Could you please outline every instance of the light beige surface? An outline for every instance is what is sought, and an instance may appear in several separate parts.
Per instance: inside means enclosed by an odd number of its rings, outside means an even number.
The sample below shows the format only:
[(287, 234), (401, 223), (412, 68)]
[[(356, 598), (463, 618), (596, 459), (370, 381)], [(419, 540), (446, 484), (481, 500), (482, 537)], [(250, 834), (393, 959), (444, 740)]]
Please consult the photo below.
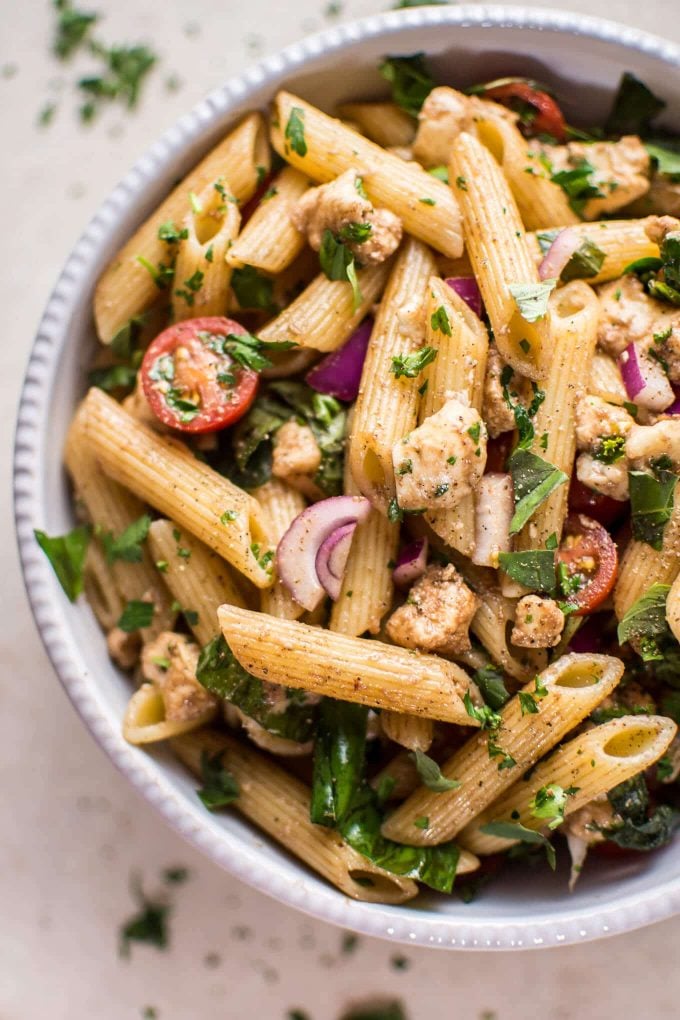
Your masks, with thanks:
[[(42, 650), (24, 598), (14, 547), (8, 494), (10, 446), (19, 384), (41, 307), (70, 247), (101, 200), (148, 143), (203, 94), (249, 60), (332, 22), (324, 17), (325, 1), (227, 0), (117, 0), (92, 0), (81, 6), (110, 10), (102, 31), (110, 41), (148, 37), (165, 58), (134, 117), (111, 112), (87, 132), (78, 127), (69, 95), (51, 129), (40, 133), (33, 124), (54, 77), (65, 78), (65, 95), (73, 74), (47, 59), (49, 15), (47, 0), (1, 0), (0, 66), (18, 65), (14, 78), (0, 77), (0, 116), (3, 127), (2, 193), (4, 237), (0, 303), (5, 312), (0, 374), (3, 491), (1, 557), (3, 635), (0, 650), (3, 678), (0, 699), (0, 786), (4, 811), (0, 844), (0, 1017), (4, 1020), (120, 1020), (140, 1017), (145, 1006), (156, 1006), (159, 1020), (285, 1020), (287, 1009), (304, 1006), (312, 1020), (335, 1020), (346, 1001), (383, 992), (403, 997), (411, 1020), (478, 1020), (492, 1012), (500, 1020), (608, 1020), (620, 1015), (659, 1019), (677, 1016), (680, 982), (674, 941), (680, 937), (680, 919), (607, 942), (538, 954), (443, 954), (362, 939), (353, 955), (341, 955), (339, 930), (300, 916), (238, 883), (181, 842), (136, 795), (97, 748), (66, 701)], [(152, 891), (161, 868), (179, 863), (190, 868), (190, 880), (177, 890), (170, 951), (135, 946), (130, 962), (117, 959), (117, 931), (133, 908), (127, 885), (131, 871), (142, 873)], [(571, 0), (570, 8), (605, 15), (679, 39), (678, 1)], [(388, 5), (389, 0), (351, 0), (343, 5), (343, 18), (372, 13)], [(173, 70), (186, 80), (179, 93), (166, 93), (162, 81)], [(393, 970), (390, 960), (403, 955), (411, 964), (405, 971)]]

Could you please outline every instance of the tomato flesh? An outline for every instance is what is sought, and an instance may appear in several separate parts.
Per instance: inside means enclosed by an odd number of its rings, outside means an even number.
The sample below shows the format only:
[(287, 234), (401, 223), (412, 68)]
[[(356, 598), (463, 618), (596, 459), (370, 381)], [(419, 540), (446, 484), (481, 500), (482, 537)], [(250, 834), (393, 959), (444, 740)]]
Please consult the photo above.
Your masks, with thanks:
[(187, 433), (204, 433), (216, 431), (234, 423), (246, 413), (256, 396), (259, 378), (258, 373), (241, 365), (222, 349), (222, 339), (232, 334), (246, 334), (246, 330), (236, 321), (222, 317), (204, 317), (182, 321), (168, 328), (156, 337), (148, 347), (141, 365), (141, 378), (144, 394), (154, 414), (163, 424)]
[(568, 588), (573, 584), (573, 590), (564, 591), (565, 600), (572, 606), (576, 606), (575, 615), (586, 615), (592, 612), (607, 598), (615, 584), (618, 567), (618, 556), (616, 546), (606, 529), (596, 521), (581, 514), (571, 514), (567, 519), (563, 541), (557, 553), (557, 564), (564, 564), (562, 569)]
[(513, 109), (519, 104), (530, 106), (535, 113), (529, 126), (533, 135), (548, 134), (561, 143), (566, 142), (566, 123), (560, 108), (553, 98), (546, 92), (536, 88), (528, 82), (517, 80), (493, 86), (484, 90), (485, 97)]
[(628, 511), (628, 503), (615, 500), (592, 489), (580, 482), (574, 473), (571, 480), (569, 492), (569, 507), (572, 512), (584, 514), (594, 519), (603, 525), (608, 526), (622, 519)]

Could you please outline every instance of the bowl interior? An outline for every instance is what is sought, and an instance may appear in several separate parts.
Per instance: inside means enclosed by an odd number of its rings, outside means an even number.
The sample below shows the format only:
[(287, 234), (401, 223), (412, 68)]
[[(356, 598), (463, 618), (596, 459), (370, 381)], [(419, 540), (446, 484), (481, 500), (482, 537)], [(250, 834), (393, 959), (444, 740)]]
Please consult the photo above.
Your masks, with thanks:
[(530, 75), (553, 85), (570, 120), (581, 125), (601, 122), (622, 71), (631, 69), (672, 106), (680, 100), (679, 52), (661, 41), (596, 20), (556, 13), (475, 7), (422, 9), (384, 15), (325, 33), (264, 62), (202, 103), (165, 136), (136, 166), (99, 212), (67, 264), (45, 314), (28, 373), (17, 433), (16, 487), (18, 527), (26, 578), (36, 618), (55, 667), (90, 729), (116, 763), (166, 818), (214, 859), (245, 880), (291, 904), (330, 920), (374, 934), (438, 945), (509, 947), (557, 943), (601, 936), (668, 915), (680, 906), (680, 853), (673, 846), (651, 855), (613, 861), (592, 859), (573, 894), (566, 892), (567, 861), (561, 859), (558, 871), (513, 869), (470, 903), (424, 891), (412, 906), (386, 907), (350, 902), (234, 814), (208, 815), (197, 800), (193, 781), (163, 749), (144, 751), (127, 746), (120, 735), (121, 718), (130, 692), (129, 680), (111, 666), (97, 622), (84, 602), (70, 607), (32, 541), (33, 526), (58, 534), (72, 526), (73, 512), (60, 458), (68, 421), (85, 384), (86, 369), (95, 345), (90, 307), (94, 282), (111, 255), (178, 177), (246, 110), (265, 106), (280, 83), (330, 111), (340, 101), (386, 95), (376, 67), (386, 53), (427, 52), (437, 80), (459, 86), (508, 74)]

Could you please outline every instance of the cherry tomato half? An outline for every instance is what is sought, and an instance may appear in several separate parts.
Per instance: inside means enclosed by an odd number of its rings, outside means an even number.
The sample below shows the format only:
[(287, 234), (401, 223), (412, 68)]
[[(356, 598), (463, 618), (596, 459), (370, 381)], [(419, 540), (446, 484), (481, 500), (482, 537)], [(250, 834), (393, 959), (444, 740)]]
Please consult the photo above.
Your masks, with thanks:
[(569, 492), (569, 507), (572, 512), (585, 514), (607, 527), (619, 521), (627, 514), (629, 507), (627, 502), (617, 501), (594, 490), (580, 482), (574, 472), (572, 476)]
[(566, 141), (566, 125), (564, 117), (557, 103), (548, 93), (537, 88), (528, 81), (517, 79), (499, 82), (486, 87), (483, 93), (484, 97), (500, 103), (515, 111), (527, 106), (532, 108), (531, 121), (523, 126), (529, 128), (532, 136), (543, 134), (551, 135), (558, 142), (562, 143)]
[(563, 592), (567, 602), (578, 607), (574, 614), (582, 616), (594, 611), (607, 597), (613, 588), (617, 576), (618, 558), (616, 546), (606, 529), (596, 521), (581, 514), (571, 514), (567, 519), (563, 540), (557, 554), (558, 567), (563, 564), (562, 572), (566, 572), (566, 584), (573, 580), (574, 590)]
[(213, 432), (232, 424), (246, 413), (255, 398), (259, 377), (257, 372), (241, 365), (223, 350), (223, 339), (232, 334), (243, 334), (247, 332), (238, 322), (222, 317), (206, 317), (182, 321), (166, 329), (153, 340), (145, 352), (141, 367), (141, 376), (144, 393), (154, 414), (165, 425), (189, 433)]

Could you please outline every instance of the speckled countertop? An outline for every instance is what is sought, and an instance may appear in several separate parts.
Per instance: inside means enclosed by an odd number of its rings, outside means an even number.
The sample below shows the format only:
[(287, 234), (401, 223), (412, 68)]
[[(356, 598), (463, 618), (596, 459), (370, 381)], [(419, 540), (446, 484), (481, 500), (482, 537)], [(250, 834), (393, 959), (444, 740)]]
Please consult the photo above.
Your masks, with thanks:
[[(64, 258), (95, 208), (144, 148), (202, 95), (252, 59), (330, 23), (384, 9), (390, 0), (299, 0), (291, 5), (268, 0), (164, 0), (91, 0), (81, 5), (107, 14), (101, 30), (108, 40), (149, 40), (163, 59), (133, 117), (110, 111), (88, 130), (77, 122), (71, 72), (48, 56), (52, 17), (47, 0), (0, 0), (0, 112), (3, 127), (1, 303), (5, 333), (0, 349), (1, 462), (6, 496), (2, 502), (1, 591), (0, 785), (4, 815), (0, 843), (0, 1017), (5, 1020), (119, 1020), (156, 1016), (161, 1020), (238, 1020), (251, 1015), (266, 1020), (285, 1020), (290, 1009), (304, 1009), (312, 1020), (335, 1020), (348, 1001), (386, 995), (402, 999), (410, 1020), (527, 1020), (607, 1020), (616, 1016), (677, 1017), (680, 986), (674, 939), (680, 937), (680, 919), (609, 941), (537, 954), (456, 954), (398, 947), (365, 938), (347, 944), (339, 930), (301, 916), (235, 881), (178, 839), (125, 782), (92, 741), (68, 703), (41, 648), (24, 596), (13, 540), (9, 498), (11, 437), (20, 381), (39, 314)], [(130, 875), (140, 874), (150, 895), (160, 890), (164, 868), (187, 868), (186, 882), (165, 888), (173, 904), (166, 951), (135, 944), (128, 960), (118, 955), (119, 926), (136, 910), (130, 891)], [(571, 0), (570, 9), (611, 17), (680, 40), (677, 0)], [(60, 107), (48, 129), (36, 127), (38, 113), (53, 100)]]

